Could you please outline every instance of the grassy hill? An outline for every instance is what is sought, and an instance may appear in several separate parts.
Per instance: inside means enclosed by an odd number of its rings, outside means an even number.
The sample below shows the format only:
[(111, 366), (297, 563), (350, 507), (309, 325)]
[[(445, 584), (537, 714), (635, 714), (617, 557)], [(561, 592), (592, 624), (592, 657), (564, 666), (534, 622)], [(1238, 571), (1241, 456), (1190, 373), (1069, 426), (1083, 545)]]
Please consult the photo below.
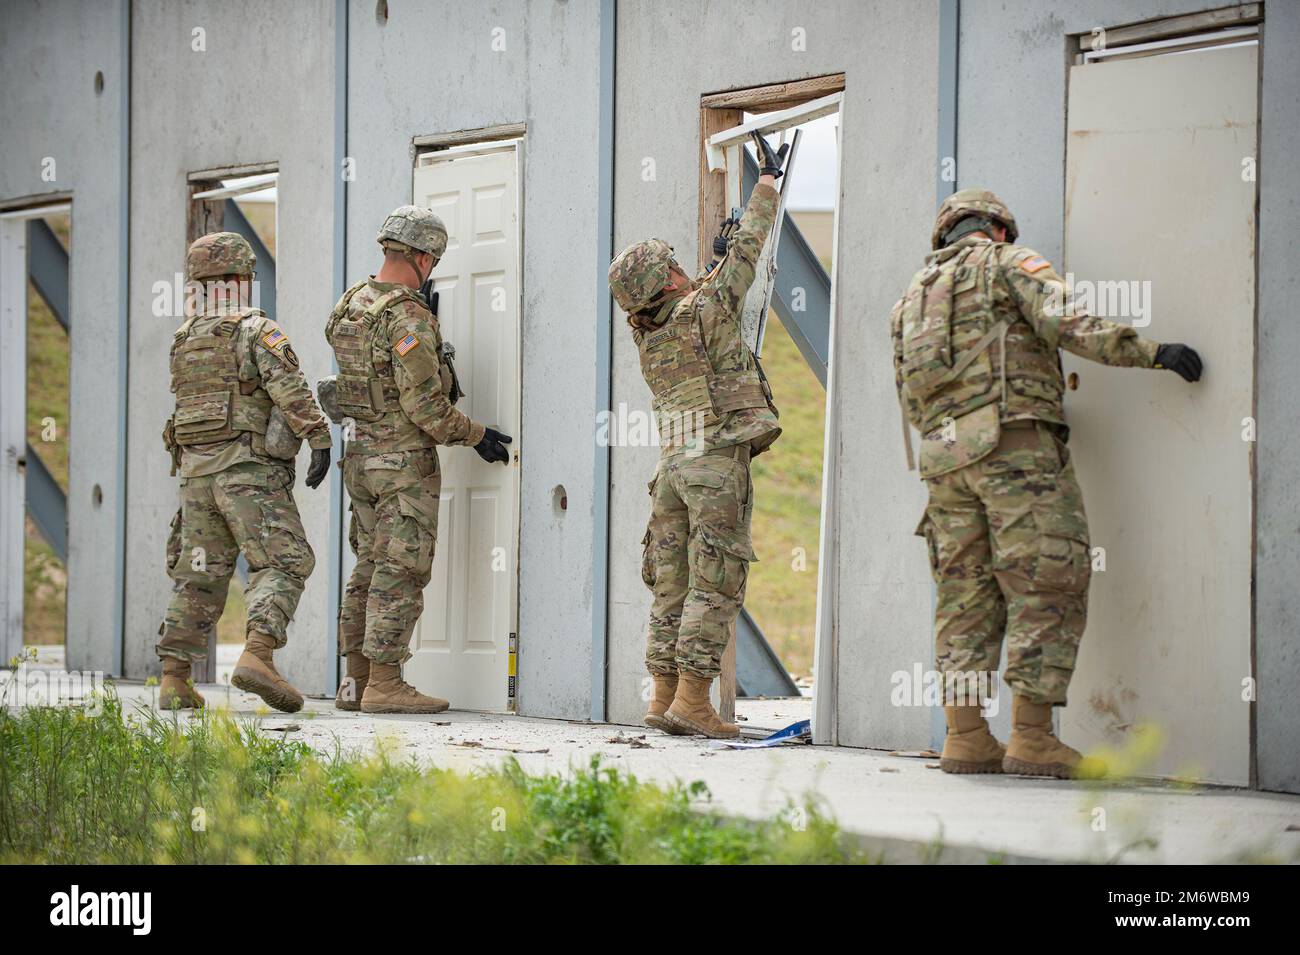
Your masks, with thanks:
[[(751, 566), (745, 605), (788, 670), (797, 676), (811, 677), (817, 590), (823, 443), (825, 426), (825, 391), (775, 314), (769, 315), (762, 360), (781, 414), (782, 436), (768, 452), (754, 459), (752, 469), (755, 491), (752, 536), (759, 561)], [(831, 212), (790, 212), (825, 267), (829, 268), (831, 256)]]
[[(68, 336), (30, 282), (28, 286), (26, 433), (28, 441), (65, 494), (68, 488), (69, 412), (69, 379), (70, 369)], [(24, 639), (27, 644), (40, 645), (62, 644), (65, 639), (67, 570), (29, 517), (25, 523), (24, 586)], [(66, 248), (70, 248), (70, 222), (67, 214), (50, 217), (47, 222)], [(53, 435), (47, 432), (46, 419), (53, 419)]]
[(816, 604), (823, 443), (826, 393), (775, 314), (770, 314), (765, 338), (763, 361), (780, 413), (783, 433), (771, 449), (752, 461), (755, 502), (752, 523), (753, 547), (761, 560), (751, 566), (745, 604), (788, 670), (797, 676), (811, 676)]

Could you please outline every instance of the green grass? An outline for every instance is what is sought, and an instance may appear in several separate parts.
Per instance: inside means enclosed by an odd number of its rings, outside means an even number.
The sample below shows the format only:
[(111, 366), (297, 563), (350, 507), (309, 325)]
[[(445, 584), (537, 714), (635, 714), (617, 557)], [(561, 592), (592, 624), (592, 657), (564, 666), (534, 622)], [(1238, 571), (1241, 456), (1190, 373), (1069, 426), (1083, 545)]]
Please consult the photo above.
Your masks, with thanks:
[(217, 626), (217, 643), (229, 644), (233, 643), (240, 644), (244, 643), (246, 636), (247, 615), (244, 589), (237, 576), (232, 576), (224, 609)]
[[(825, 422), (825, 391), (774, 313), (769, 316), (763, 351), (763, 364), (781, 414), (782, 435), (769, 451), (754, 459), (752, 466), (755, 500), (752, 522), (753, 543), (760, 560), (750, 566), (745, 604), (788, 670), (798, 676), (811, 676), (816, 605), (823, 441)], [(802, 549), (804, 570), (795, 569), (796, 549)]]
[(67, 708), (0, 709), (0, 863), (597, 863), (840, 863), (869, 861), (843, 843), (837, 828), (811, 805), (800, 808), (805, 823), (795, 828), (787, 817), (752, 823), (729, 819), (713, 809), (702, 783), (660, 788), (603, 765), (598, 758), (567, 775), (531, 775), (512, 761), (493, 771), (467, 775), (385, 758), (321, 757), (303, 743), (273, 738), (216, 710), (185, 724), (149, 710), (125, 715), (111, 691), (98, 715)]
[(29, 517), (25, 520), (24, 583), (24, 643), (28, 645), (59, 645), (65, 641), (67, 575), (63, 564), (41, 535)]

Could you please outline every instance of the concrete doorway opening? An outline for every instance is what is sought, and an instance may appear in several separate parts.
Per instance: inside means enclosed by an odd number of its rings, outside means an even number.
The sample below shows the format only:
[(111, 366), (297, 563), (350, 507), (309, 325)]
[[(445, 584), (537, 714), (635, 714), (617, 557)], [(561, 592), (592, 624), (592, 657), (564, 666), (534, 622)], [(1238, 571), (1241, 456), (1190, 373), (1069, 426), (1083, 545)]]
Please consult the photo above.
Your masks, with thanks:
[(758, 168), (748, 130), (759, 129), (775, 143), (791, 144), (786, 174), (778, 183), (784, 208), (767, 246), (745, 309), (743, 332), (763, 364), (781, 414), (782, 436), (771, 451), (753, 460), (754, 507), (751, 537), (760, 561), (751, 565), (745, 605), (723, 663), (719, 705), (725, 719), (733, 711), (744, 732), (754, 735), (812, 718), (819, 678), (830, 666), (818, 662), (817, 637), (825, 515), (823, 501), (830, 329), (839, 174), (839, 108), (844, 76), (834, 76), (707, 95), (701, 100), (701, 130), (705, 148), (701, 184), (700, 247), (705, 266), (721, 219), (745, 203), (757, 180)]
[[(245, 238), (253, 248), (256, 262), (251, 304), (278, 322), (276, 290), (276, 264), (278, 205), (278, 170), (272, 163), (192, 173), (189, 178), (191, 190), (187, 236), (187, 244), (203, 235), (223, 231), (236, 232)], [(247, 613), (244, 595), (250, 573), (245, 559), (241, 554), (229, 584), (225, 606), (215, 633), (210, 638), (207, 659), (194, 665), (195, 682), (228, 682), (246, 637)], [(175, 316), (177, 326), (186, 317)]]
[(458, 710), (515, 711), (517, 698), (519, 530), (519, 499), (523, 437), (521, 433), (522, 197), (523, 127), (515, 127), (479, 132), (471, 142), (462, 134), (417, 139), (412, 202), (433, 210), (448, 226), (448, 247), (432, 274), (438, 298), (438, 326), (444, 342), (453, 345), (455, 366), (464, 394), (456, 406), (473, 419), (514, 437), (508, 466), (485, 464), (470, 447), (439, 448), (442, 477), (433, 568), (403, 674), (419, 691), (454, 700)]
[(57, 203), (0, 213), (0, 445), (5, 453), (0, 476), (0, 523), (5, 538), (0, 544), (0, 600), (3, 604), (3, 666), (19, 655), (62, 668), (65, 658), (68, 539), (67, 497), (70, 451), (70, 388), (71, 324), (69, 269), (71, 246), (71, 204)]

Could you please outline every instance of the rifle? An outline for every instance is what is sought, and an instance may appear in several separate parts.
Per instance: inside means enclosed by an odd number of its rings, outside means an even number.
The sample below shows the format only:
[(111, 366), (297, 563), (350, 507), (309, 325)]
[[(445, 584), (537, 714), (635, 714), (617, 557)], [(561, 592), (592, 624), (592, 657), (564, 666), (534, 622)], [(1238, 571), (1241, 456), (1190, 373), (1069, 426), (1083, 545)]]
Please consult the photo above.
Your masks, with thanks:
[[(439, 354), (440, 360), (448, 367), (452, 381), (448, 398), (451, 404), (455, 405), (464, 394), (462, 389), (454, 366), (455, 348), (450, 342), (444, 339), (441, 343)], [(432, 315), (436, 318), (438, 314), (439, 294), (433, 287), (433, 279), (431, 275), (423, 284), (419, 291)]]

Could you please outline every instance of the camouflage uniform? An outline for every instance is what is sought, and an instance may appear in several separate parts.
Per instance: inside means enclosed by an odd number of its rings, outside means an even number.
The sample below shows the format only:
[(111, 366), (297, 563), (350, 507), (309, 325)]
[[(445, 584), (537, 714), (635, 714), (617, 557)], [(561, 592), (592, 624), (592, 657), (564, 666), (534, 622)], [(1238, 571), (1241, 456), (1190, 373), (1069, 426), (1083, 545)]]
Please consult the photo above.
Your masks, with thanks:
[[(314, 560), (293, 498), (294, 460), (270, 453), (266, 438), (269, 423), (277, 414), (292, 433), (315, 449), (331, 447), (331, 437), (283, 330), (259, 310), (214, 302), (207, 297), (201, 313), (186, 320), (173, 339), (170, 362), (176, 409), (164, 436), (181, 475), (180, 508), (174, 517), (167, 544), (167, 569), (175, 587), (156, 645), (159, 656), (190, 660), (206, 657), (208, 638), (224, 608), (229, 581), (242, 550), (251, 573), (246, 592), (248, 631), (264, 633), (281, 647)], [(245, 268), (240, 254), (248, 245), (234, 233), (220, 233), (196, 243), (188, 264), (193, 281), (217, 274), (252, 274), (251, 250)]]
[[(1038, 704), (1064, 704), (1086, 618), (1091, 559), (1088, 527), (1081, 494), (1066, 445), (1068, 437), (1062, 402), (1064, 386), (1058, 348), (1107, 365), (1153, 368), (1158, 344), (1141, 338), (1132, 328), (1078, 311), (1050, 263), (1031, 249), (969, 234), (943, 246), (943, 229), (936, 223), (935, 249), (891, 313), (896, 383), (907, 420), (922, 433), (921, 473), (929, 488), (929, 502), (917, 533), (926, 538), (936, 587), (936, 657), (944, 674), (996, 671), (1005, 631), (1008, 657), (1005, 679), (1016, 693)], [(1015, 222), (991, 194), (969, 190), (950, 198), (944, 208), (950, 212), (960, 203), (996, 202), (1014, 240)]]
[[(339, 412), (350, 420), (343, 478), (351, 500), (349, 543), (358, 561), (346, 587), (339, 619), (339, 653), (344, 656), (361, 650), (370, 661), (396, 665), (408, 660), (411, 635), (423, 608), (423, 591), (429, 582), (436, 541), (441, 476), (436, 445), (475, 445), (484, 438), (484, 427), (457, 410), (450, 399), (453, 372), (442, 358), (442, 342), (436, 319), (416, 291), (402, 284), (380, 282), (371, 278), (348, 289), (332, 313), (325, 331), (340, 367), (337, 383)], [(436, 222), (435, 260), (446, 247), (446, 230), (436, 217), (422, 211), (421, 223)], [(381, 242), (394, 219), (413, 207), (397, 209), (380, 234)], [(392, 229), (395, 236), (405, 227), (400, 222)]]
[[(720, 662), (744, 598), (749, 562), (756, 560), (751, 543), (752, 485), (749, 464), (751, 455), (767, 449), (780, 434), (775, 406), (750, 348), (741, 337), (740, 319), (746, 294), (755, 277), (755, 264), (776, 216), (778, 192), (761, 183), (754, 190), (725, 260), (694, 289), (630, 318), (644, 376), (652, 392), (662, 447), (660, 464), (650, 485), (652, 512), (644, 539), (642, 578), (653, 594), (646, 663), (652, 675), (688, 674), (711, 679), (720, 673)], [(643, 290), (662, 288), (672, 250), (657, 239), (629, 247), (610, 267), (611, 288), (625, 311)]]

